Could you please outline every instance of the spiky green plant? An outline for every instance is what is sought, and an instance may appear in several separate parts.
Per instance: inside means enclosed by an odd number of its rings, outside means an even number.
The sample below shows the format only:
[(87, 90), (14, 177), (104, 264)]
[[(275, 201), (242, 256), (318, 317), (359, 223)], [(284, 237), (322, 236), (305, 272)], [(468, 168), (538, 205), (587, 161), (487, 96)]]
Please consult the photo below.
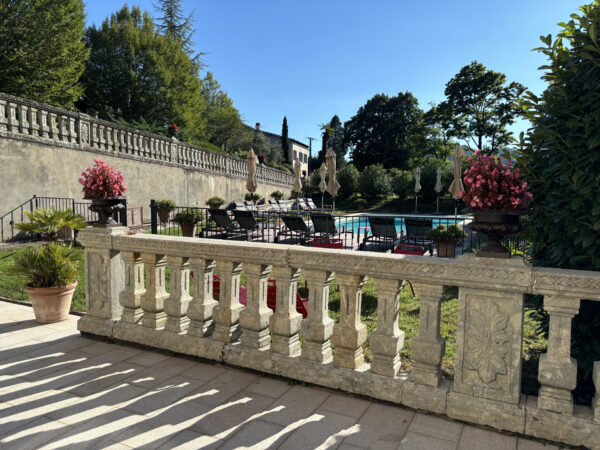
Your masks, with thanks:
[(85, 219), (81, 216), (69, 210), (43, 209), (39, 209), (32, 212), (25, 212), (30, 222), (26, 222), (15, 225), (20, 231), (25, 232), (40, 234), (45, 241), (50, 242), (56, 242), (61, 231), (64, 227), (69, 227), (75, 230), (80, 230), (86, 227)]
[(79, 257), (76, 249), (53, 242), (48, 242), (46, 246), (29, 247), (22, 250), (15, 256), (14, 266), (12, 268), (12, 272), (28, 280), (27, 285), (34, 288), (64, 286), (71, 284), (77, 280), (78, 273), (77, 266), (77, 261)]

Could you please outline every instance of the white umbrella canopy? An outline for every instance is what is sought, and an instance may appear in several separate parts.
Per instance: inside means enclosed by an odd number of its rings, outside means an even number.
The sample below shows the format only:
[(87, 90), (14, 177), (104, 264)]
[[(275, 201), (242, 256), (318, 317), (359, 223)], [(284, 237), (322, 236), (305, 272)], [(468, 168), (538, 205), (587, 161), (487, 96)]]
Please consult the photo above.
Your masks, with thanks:
[(420, 192), (421, 188), (420, 179), (421, 174), (421, 170), (418, 166), (414, 171), (415, 183), (414, 192), (416, 193)]
[(327, 189), (327, 185), (325, 181), (325, 180), (327, 173), (327, 168), (324, 162), (318, 170), (320, 178), (319, 188), (322, 193), (324, 193)]
[(441, 167), (438, 167), (437, 169), (437, 173), (436, 184), (434, 188), (435, 192), (439, 194), (442, 190), (443, 189), (442, 186), (441, 181), (442, 171)]
[(464, 190), (462, 179), (462, 159), (465, 155), (464, 151), (460, 145), (457, 145), (455, 150), (454, 163), (454, 177), (449, 189), (453, 199), (457, 200), (460, 199), (460, 192)]
[(248, 171), (248, 177), (246, 183), (246, 187), (248, 191), (253, 193), (256, 192), (258, 185), (256, 174), (257, 165), (256, 156), (252, 148), (251, 148), (247, 155)]
[(341, 187), (336, 178), (336, 155), (333, 150), (329, 148), (326, 154), (326, 163), (329, 177), (329, 181), (327, 185), (327, 191), (330, 195), (335, 196), (340, 187)]
[(300, 180), (301, 174), (301, 164), (299, 160), (297, 159), (294, 163), (294, 172), (295, 176), (294, 181), (293, 191), (298, 193), (302, 192), (302, 185)]

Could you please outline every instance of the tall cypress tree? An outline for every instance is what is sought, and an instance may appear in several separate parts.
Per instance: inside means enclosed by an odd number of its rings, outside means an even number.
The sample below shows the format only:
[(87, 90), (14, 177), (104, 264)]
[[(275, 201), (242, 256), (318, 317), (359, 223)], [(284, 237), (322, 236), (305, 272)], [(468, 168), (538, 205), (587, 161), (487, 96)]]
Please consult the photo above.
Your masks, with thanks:
[(289, 152), (290, 144), (288, 136), (288, 131), (287, 118), (288, 117), (284, 116), (282, 125), (281, 142), (281, 146), (283, 151), (284, 157), (284, 161), (288, 164), (290, 163), (290, 159)]
[(158, 11), (162, 13), (162, 17), (158, 18), (158, 22), (157, 27), (161, 33), (174, 39), (180, 41), (185, 51), (190, 55), (193, 53), (193, 43), (192, 36), (195, 31), (193, 27), (193, 12), (186, 18), (182, 11), (181, 0), (159, 0), (155, 6)]
[(0, 91), (65, 108), (71, 108), (83, 91), (79, 81), (88, 53), (83, 39), (85, 20), (83, 0), (0, 0)]

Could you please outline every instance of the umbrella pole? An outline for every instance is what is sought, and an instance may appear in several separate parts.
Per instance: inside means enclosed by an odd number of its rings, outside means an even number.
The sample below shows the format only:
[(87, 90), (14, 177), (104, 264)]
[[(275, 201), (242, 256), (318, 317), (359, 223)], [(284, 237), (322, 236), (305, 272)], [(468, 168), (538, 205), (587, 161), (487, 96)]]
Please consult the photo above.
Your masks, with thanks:
[(335, 214), (335, 200), (336, 196), (334, 194), (333, 198), (333, 202), (332, 213)]
[(439, 196), (438, 194), (436, 201), (436, 211), (439, 215)]
[(417, 208), (418, 200), (418, 195), (415, 195), (415, 207), (414, 212), (416, 213), (418, 212)]

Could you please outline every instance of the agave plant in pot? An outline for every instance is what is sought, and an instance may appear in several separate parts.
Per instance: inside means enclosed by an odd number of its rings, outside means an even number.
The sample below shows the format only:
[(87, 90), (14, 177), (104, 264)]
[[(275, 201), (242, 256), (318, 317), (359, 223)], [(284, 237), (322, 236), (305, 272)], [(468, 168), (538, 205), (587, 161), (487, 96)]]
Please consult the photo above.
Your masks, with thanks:
[(474, 213), (474, 220), (471, 226), (472, 230), (487, 235), (487, 244), (477, 252), (477, 256), (497, 258), (510, 258), (510, 251), (502, 245), (501, 241), (505, 235), (518, 232), (522, 229), (520, 222), (520, 216), (527, 214), (529, 204), (533, 198), (532, 194), (527, 190), (528, 185), (526, 181), (520, 179), (519, 169), (512, 166), (511, 162), (504, 162), (499, 157), (484, 155), (480, 150), (476, 150), (474, 156), (469, 157), (470, 167), (465, 171), (463, 180), (465, 189), (461, 193), (461, 197), (468, 207), (466, 211)]
[(98, 222), (93, 226), (104, 228), (118, 225), (112, 218), (113, 213), (121, 209), (125, 208), (124, 203), (125, 198), (124, 193), (127, 188), (124, 182), (123, 174), (105, 162), (99, 159), (94, 159), (94, 166), (86, 169), (82, 174), (78, 181), (83, 187), (84, 199), (91, 199), (92, 205), (88, 208), (92, 211), (98, 213)]
[(24, 277), (26, 281), (25, 289), (31, 301), (36, 319), (40, 323), (51, 323), (65, 320), (68, 316), (74, 291), (77, 285), (78, 270), (77, 263), (81, 256), (79, 252), (74, 248), (56, 243), (59, 233), (66, 227), (78, 230), (85, 228), (86, 224), (84, 218), (70, 211), (48, 210), (37, 210), (31, 213), (26, 213), (30, 222), (15, 225), (18, 229), (22, 231), (41, 235), (46, 242), (44, 246), (29, 247), (22, 250), (16, 255), (14, 265), (12, 269), (13, 273)]

